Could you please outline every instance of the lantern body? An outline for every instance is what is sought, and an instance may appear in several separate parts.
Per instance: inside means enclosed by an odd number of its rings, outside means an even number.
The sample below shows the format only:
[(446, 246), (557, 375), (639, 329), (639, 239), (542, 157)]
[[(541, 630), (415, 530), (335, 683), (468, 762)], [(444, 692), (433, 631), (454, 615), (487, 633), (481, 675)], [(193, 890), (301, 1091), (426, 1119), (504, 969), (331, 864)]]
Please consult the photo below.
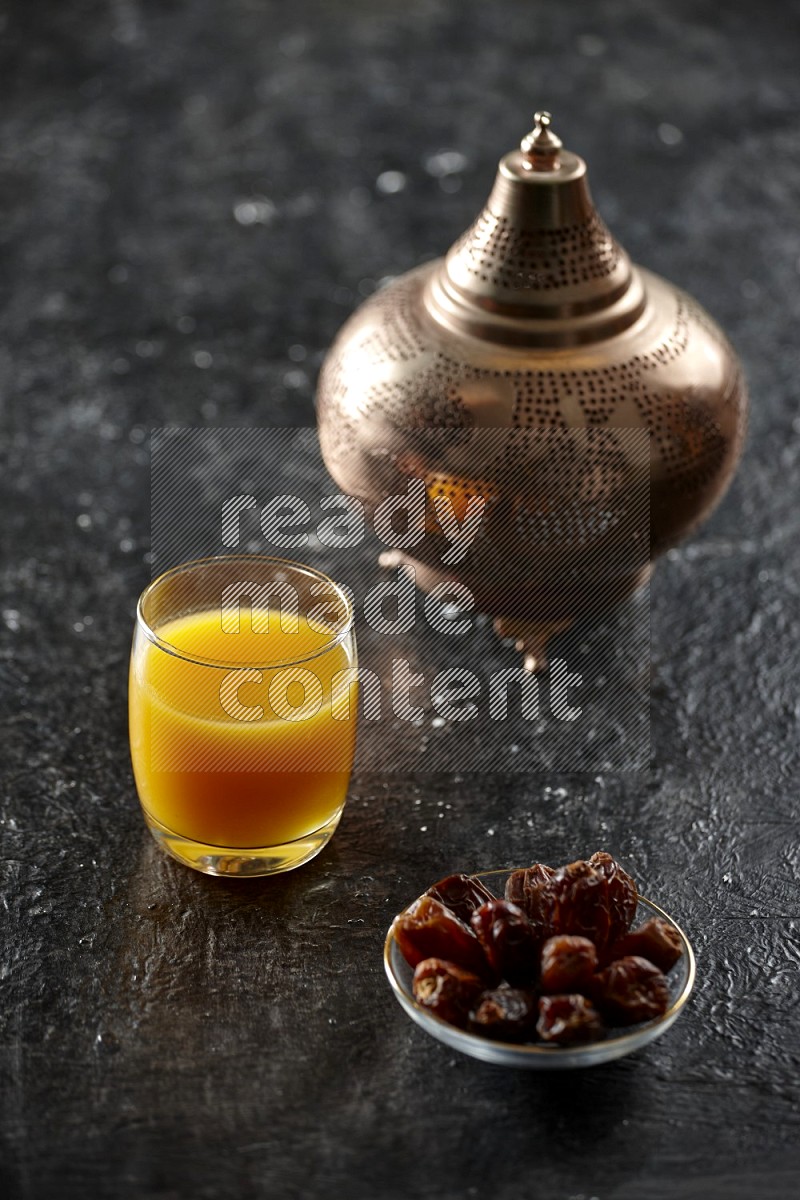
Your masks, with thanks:
[[(460, 579), (472, 592), (478, 607), (494, 616), (499, 633), (515, 635), (532, 668), (543, 666), (545, 639), (577, 618), (599, 613), (628, 596), (647, 579), (654, 559), (703, 520), (723, 495), (740, 456), (746, 422), (747, 392), (736, 354), (717, 325), (690, 295), (633, 263), (599, 218), (589, 195), (584, 161), (563, 149), (539, 113), (536, 127), (518, 150), (502, 158), (488, 205), (446, 255), (395, 280), (368, 299), (345, 324), (324, 361), (318, 389), (318, 421), (323, 457), (337, 485), (373, 509), (409, 477), (424, 478), (431, 504), (428, 538), (405, 552), (425, 590), (446, 579)], [(447, 495), (461, 520), (473, 495), (485, 501), (479, 531), (462, 563), (442, 565), (446, 540), (435, 518), (435, 497)]]

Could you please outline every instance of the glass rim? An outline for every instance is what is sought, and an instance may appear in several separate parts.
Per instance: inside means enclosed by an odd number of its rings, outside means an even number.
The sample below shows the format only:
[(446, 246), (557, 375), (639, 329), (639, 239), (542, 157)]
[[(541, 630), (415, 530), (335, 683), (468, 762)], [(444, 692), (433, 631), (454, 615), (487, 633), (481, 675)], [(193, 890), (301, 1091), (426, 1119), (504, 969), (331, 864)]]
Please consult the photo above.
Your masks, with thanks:
[[(138, 598), (136, 609), (136, 624), (152, 644), (171, 656), (193, 664), (227, 671), (253, 669), (268, 670), (295, 666), (317, 659), (342, 643), (352, 632), (355, 616), (353, 603), (343, 587), (319, 569), (297, 561), (274, 556), (251, 554), (232, 554), (228, 555), (213, 555), (187, 561), (177, 565), (160, 574), (145, 587)], [(152, 627), (144, 613), (144, 605), (157, 588), (171, 578), (203, 567), (236, 561), (251, 563), (255, 562), (288, 569), (330, 585), (344, 605), (347, 617), (343, 627), (319, 648), (304, 654), (265, 661), (234, 662), (186, 652), (164, 638)]]

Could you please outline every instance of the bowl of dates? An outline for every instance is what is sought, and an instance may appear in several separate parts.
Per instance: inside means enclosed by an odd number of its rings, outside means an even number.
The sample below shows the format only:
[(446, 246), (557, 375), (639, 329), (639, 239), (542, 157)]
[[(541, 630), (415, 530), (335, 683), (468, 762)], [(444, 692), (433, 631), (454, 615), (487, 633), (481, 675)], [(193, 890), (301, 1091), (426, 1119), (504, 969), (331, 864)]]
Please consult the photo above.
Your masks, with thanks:
[(539, 863), (527, 868), (451, 875), (435, 884), (394, 919), (385, 942), (384, 965), (395, 996), (409, 1016), (436, 1039), (461, 1052), (495, 1064), (536, 1069), (574, 1068), (599, 1064), (627, 1055), (665, 1033), (680, 1014), (694, 986), (695, 958), (685, 934), (666, 912), (640, 895), (633, 879), (609, 854), (602, 852), (556, 869)]

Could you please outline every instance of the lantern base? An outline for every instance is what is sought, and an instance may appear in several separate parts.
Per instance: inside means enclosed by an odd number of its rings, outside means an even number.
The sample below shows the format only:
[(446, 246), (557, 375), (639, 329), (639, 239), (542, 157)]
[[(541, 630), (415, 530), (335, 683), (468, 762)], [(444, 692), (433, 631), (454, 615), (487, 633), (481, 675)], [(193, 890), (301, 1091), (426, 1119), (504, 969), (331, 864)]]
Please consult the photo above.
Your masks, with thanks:
[[(601, 603), (589, 606), (576, 595), (568, 597), (563, 594), (536, 593), (533, 588), (530, 595), (516, 605), (516, 612), (539, 612), (546, 614), (537, 619), (516, 615), (496, 616), (492, 627), (499, 638), (514, 639), (516, 650), (523, 654), (525, 670), (536, 673), (548, 671), (548, 645), (551, 639), (571, 628), (578, 620), (592, 619), (596, 621), (626, 602), (649, 582), (655, 564), (651, 561), (628, 574), (609, 581)], [(383, 569), (408, 570), (418, 587), (425, 593), (452, 580), (440, 570), (411, 558), (399, 550), (393, 549), (379, 553), (378, 564)], [(476, 609), (486, 613), (496, 612), (508, 602), (508, 588), (497, 592), (475, 588)]]
[(497, 617), (493, 623), (495, 633), (502, 638), (513, 638), (516, 650), (524, 655), (524, 670), (534, 673), (545, 672), (549, 668), (548, 653), (548, 644), (552, 638), (570, 628), (574, 623), (574, 619), (569, 619), (546, 621), (526, 621)]

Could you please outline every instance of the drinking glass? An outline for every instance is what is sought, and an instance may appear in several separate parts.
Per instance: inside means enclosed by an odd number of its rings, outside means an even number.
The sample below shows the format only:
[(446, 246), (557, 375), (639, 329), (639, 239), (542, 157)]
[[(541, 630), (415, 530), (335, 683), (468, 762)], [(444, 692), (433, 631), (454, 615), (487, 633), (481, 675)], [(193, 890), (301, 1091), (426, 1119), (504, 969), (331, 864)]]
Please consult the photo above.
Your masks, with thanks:
[(314, 857), (332, 837), (344, 807), (355, 747), (357, 688), (353, 606), (347, 590), (313, 568), (286, 560), (252, 555), (228, 555), (185, 563), (161, 575), (144, 590), (138, 604), (129, 677), (129, 722), (132, 765), (145, 821), (157, 843), (177, 860), (210, 875), (264, 876), (292, 869)]

